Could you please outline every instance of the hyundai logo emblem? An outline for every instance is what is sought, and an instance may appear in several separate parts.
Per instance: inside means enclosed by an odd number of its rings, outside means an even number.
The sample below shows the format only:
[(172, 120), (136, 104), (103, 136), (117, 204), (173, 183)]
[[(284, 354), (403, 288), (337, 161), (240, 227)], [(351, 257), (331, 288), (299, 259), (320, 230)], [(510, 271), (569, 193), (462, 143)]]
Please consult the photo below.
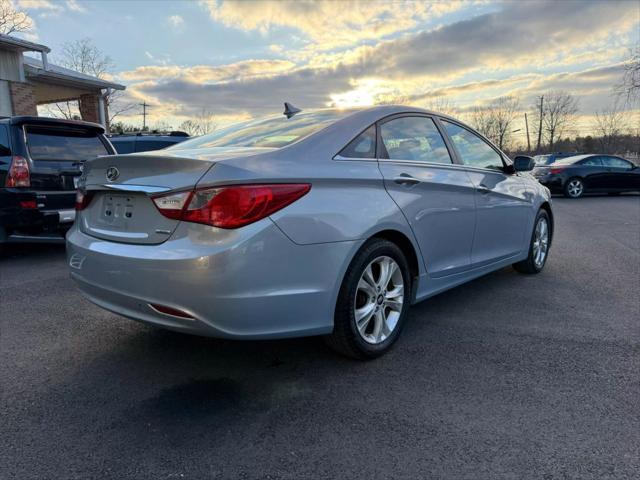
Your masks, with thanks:
[(112, 166), (113, 167), (109, 167), (106, 171), (106, 179), (111, 182), (115, 181), (119, 176), (120, 172), (117, 168)]

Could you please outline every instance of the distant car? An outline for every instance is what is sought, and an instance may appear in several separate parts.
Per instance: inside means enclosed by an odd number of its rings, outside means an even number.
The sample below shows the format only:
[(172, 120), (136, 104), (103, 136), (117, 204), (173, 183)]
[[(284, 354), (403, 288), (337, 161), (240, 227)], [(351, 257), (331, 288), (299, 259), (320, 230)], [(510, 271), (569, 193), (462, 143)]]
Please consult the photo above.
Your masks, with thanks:
[(141, 152), (159, 150), (169, 147), (186, 140), (190, 138), (188, 134), (184, 132), (175, 131), (168, 133), (135, 133), (115, 134), (107, 135), (118, 154)]
[(569, 157), (559, 160), (550, 165), (533, 169), (532, 175), (542, 184), (550, 189), (552, 193), (561, 193), (570, 198), (577, 198), (586, 193), (593, 192), (615, 194), (630, 191), (640, 191), (640, 168), (629, 161), (617, 156), (594, 154)]
[(411, 304), (510, 264), (520, 272), (534, 274), (543, 270), (552, 241), (553, 221), (549, 191), (527, 174), (533, 167), (532, 157), (509, 158), (478, 133), (451, 117), (405, 106), (300, 111), (287, 105), (284, 116), (255, 119), (185, 142), (162, 152), (95, 159), (86, 165), (78, 194), (78, 220), (67, 236), (67, 257), (71, 275), (87, 298), (103, 308), (151, 324), (188, 333), (242, 339), (277, 338), (327, 334), (330, 346), (353, 357), (368, 358), (384, 354), (397, 339)]
[(94, 123), (38, 117), (18, 116), (0, 119), (0, 248), (4, 242), (35, 241), (64, 241), (64, 233), (71, 225), (75, 217), (75, 190), (85, 160), (104, 155), (113, 155), (115, 151), (105, 136), (103, 127)]
[(548, 165), (553, 163), (558, 160), (569, 157), (578, 155), (582, 154), (579, 152), (558, 152), (554, 153), (534, 156), (535, 166), (536, 168)]

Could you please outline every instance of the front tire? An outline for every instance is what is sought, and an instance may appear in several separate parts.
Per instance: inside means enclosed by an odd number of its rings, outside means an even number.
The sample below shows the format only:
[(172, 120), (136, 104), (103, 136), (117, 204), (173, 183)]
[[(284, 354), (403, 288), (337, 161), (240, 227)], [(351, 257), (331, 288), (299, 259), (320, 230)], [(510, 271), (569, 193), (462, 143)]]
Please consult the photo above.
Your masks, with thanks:
[(382, 239), (374, 238), (366, 243), (353, 259), (346, 273), (340, 289), (335, 312), (333, 333), (325, 339), (329, 346), (340, 353), (358, 359), (371, 359), (386, 353), (396, 341), (401, 331), (410, 305), (411, 279), (408, 263), (400, 248), (392, 242)]
[(551, 242), (551, 225), (549, 215), (546, 210), (540, 209), (537, 214), (530, 242), (528, 257), (524, 260), (513, 265), (514, 269), (521, 273), (528, 274), (536, 274), (541, 272), (545, 265), (548, 257), (549, 249)]
[(583, 181), (579, 178), (570, 178), (566, 183), (564, 187), (564, 195), (569, 198), (580, 198), (584, 193), (584, 189), (585, 189)]

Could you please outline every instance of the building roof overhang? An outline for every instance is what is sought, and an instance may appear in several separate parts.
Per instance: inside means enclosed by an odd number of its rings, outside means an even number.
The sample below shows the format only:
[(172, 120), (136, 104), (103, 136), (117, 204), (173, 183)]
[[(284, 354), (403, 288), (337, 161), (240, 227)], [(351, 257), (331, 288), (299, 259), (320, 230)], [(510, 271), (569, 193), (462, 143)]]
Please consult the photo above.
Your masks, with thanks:
[(99, 89), (105, 89), (124, 90), (126, 86), (80, 73), (48, 62), (46, 70), (43, 66), (43, 62), (35, 58), (24, 56), (24, 68), (26, 77), (31, 80), (47, 83), (53, 83), (77, 88), (94, 90)]
[(50, 53), (50, 48), (44, 45), (35, 43), (25, 40), (4, 34), (0, 34), (0, 47), (3, 49), (13, 50), (23, 52), (30, 51), (34, 51), (44, 53)]

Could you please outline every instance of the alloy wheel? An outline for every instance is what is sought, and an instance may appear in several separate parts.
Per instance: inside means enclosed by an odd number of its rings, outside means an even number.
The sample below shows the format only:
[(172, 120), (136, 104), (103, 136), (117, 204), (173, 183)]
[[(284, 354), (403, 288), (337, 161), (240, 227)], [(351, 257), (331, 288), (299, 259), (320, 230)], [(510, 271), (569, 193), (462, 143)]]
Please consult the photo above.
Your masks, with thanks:
[(576, 197), (580, 197), (583, 192), (584, 187), (581, 181), (577, 179), (575, 179), (570, 181), (567, 187), (567, 190), (570, 196), (575, 198)]
[(385, 341), (392, 333), (398, 324), (402, 310), (405, 295), (404, 282), (401, 270), (397, 262), (389, 256), (382, 256), (373, 260), (364, 270), (358, 283), (355, 297), (354, 310), (357, 330), (363, 340), (371, 344), (379, 344)]
[(549, 231), (547, 219), (543, 217), (540, 217), (536, 225), (533, 242), (533, 261), (537, 268), (541, 268), (544, 264), (547, 255), (549, 243)]

